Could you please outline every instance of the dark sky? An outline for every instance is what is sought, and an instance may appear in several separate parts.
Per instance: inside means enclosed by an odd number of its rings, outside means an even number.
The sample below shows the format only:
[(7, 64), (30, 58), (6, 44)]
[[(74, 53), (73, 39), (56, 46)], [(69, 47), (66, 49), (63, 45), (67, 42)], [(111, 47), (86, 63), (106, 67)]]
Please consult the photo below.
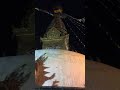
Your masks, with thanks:
[[(58, 0), (60, 1), (56, 0), (36, 0), (36, 6), (42, 9), (46, 10), (51, 11), (51, 7), (55, 5), (57, 1), (57, 4), (59, 1), (62, 6), (63, 6), (64, 12), (74, 17), (79, 18), (86, 17), (86, 22), (85, 24), (87, 29), (86, 30), (87, 33), (86, 40), (88, 42), (86, 45), (87, 50), (87, 54), (93, 57), (98, 57), (103, 60), (102, 61), (102, 62), (118, 67), (120, 67), (119, 62), (118, 60), (113, 60), (119, 58), (119, 48), (115, 45), (114, 41), (115, 42), (120, 45), (119, 41), (120, 35), (119, 37), (120, 31), (120, 25), (119, 27), (120, 22), (119, 20), (120, 18), (118, 12), (119, 12), (118, 5), (120, 5), (120, 3), (117, 1), (112, 1), (112, 0), (104, 2), (103, 0), (94, 0), (90, 1), (84, 0)], [(39, 30), (41, 30), (44, 32), (47, 28), (47, 27), (53, 18), (46, 14), (37, 12), (38, 17), (37, 18), (39, 21), (41, 26), (39, 26)], [(110, 32), (109, 33), (112, 37), (113, 40), (110, 40), (111, 37), (106, 35), (106, 32)], [(76, 48), (80, 48), (79, 46)], [(42, 32), (41, 34), (43, 35)]]
[[(77, 0), (74, 2), (75, 1), (61, 0), (50, 0), (52, 1), (46, 0), (36, 0), (36, 7), (40, 8), (41, 9), (46, 10), (50, 12), (52, 12), (52, 8), (57, 5), (61, 5), (63, 8), (64, 13), (66, 13), (73, 16), (73, 17), (80, 18), (84, 17), (85, 16), (84, 13), (84, 7), (85, 5), (84, 0)], [(38, 35), (37, 39), (39, 42), (39, 33), (42, 37), (43, 36), (47, 28), (51, 21), (52, 21), (53, 17), (51, 17), (51, 16), (41, 12), (36, 11), (36, 35), (37, 33), (36, 37)], [(39, 44), (36, 45), (40, 46)], [(38, 26), (37, 24), (38, 22)], [(76, 6), (73, 6), (74, 5)]]
[(10, 24), (8, 25), (15, 24), (20, 23), (20, 22), (25, 15), (27, 10), (31, 7), (32, 7), (33, 3), (32, 5), (33, 0), (15, 0), (9, 1), (11, 0), (4, 0), (6, 1), (1, 1), (0, 5), (1, 3), (1, 9), (0, 7), (1, 13), (1, 21), (2, 19), (1, 24), (2, 22), (4, 26), (5, 25)]
[[(79, 18), (86, 17), (86, 22), (85, 24), (87, 29), (86, 30), (88, 33), (86, 37), (86, 42), (87, 40), (88, 44), (86, 44), (87, 48), (87, 54), (91, 55), (94, 57), (96, 56), (101, 58), (105, 63), (113, 64), (118, 67), (119, 65), (118, 61), (117, 60), (113, 60), (119, 58), (119, 50), (111, 40), (109, 40), (109, 37), (105, 35), (106, 31), (110, 33), (114, 41), (120, 44), (119, 40), (120, 36), (119, 34), (120, 32), (120, 21), (119, 8), (120, 4), (119, 0), (109, 0), (103, 1), (105, 0), (35, 0), (35, 7), (38, 7), (46, 10), (51, 11), (51, 8), (58, 3), (62, 5), (65, 13), (66, 13), (73, 16), (74, 17)], [(0, 36), (1, 36), (0, 41), (3, 42), (3, 46), (5, 47), (6, 46), (7, 48), (10, 43), (9, 44), (9, 39), (11, 36), (10, 32), (11, 33), (12, 33), (10, 27), (15, 24), (19, 25), (20, 22), (24, 16), (29, 7), (31, 7), (33, 0), (11, 0), (13, 1), (8, 0), (0, 3), (1, 5), (1, 9), (0, 7), (1, 12), (0, 23), (1, 21), (0, 27), (1, 25)], [(38, 21), (42, 24), (36, 26), (36, 28), (38, 28), (42, 30), (46, 30), (47, 27), (53, 18), (46, 14), (36, 12), (39, 14), (36, 14), (35, 18), (37, 19), (36, 22), (38, 22)], [(14, 44), (10, 46), (14, 46)]]
[[(88, 4), (89, 8), (88, 6), (87, 17), (87, 21), (86, 25), (88, 29), (88, 38), (89, 36), (88, 42), (89, 42), (88, 46), (90, 53), (93, 53), (100, 57), (104, 61), (102, 62), (109, 63), (111, 65), (118, 67), (120, 67), (119, 60), (120, 49), (116, 47), (114, 42), (116, 42), (120, 45), (120, 27), (120, 20), (119, 22), (120, 17), (119, 17), (120, 15), (118, 14), (119, 10), (120, 2), (116, 0), (117, 1), (109, 0), (110, 1), (106, 0), (107, 1), (101, 0), (93, 0), (91, 3), (89, 0)], [(108, 36), (104, 33), (109, 32), (111, 35), (113, 40), (110, 40), (109, 36)]]
[(6, 56), (13, 55), (17, 54), (16, 53), (17, 45), (16, 43), (17, 43), (15, 36), (13, 39), (12, 36), (13, 38), (12, 34), (13, 36), (12, 28), (10, 28), (14, 25), (16, 25), (18, 27), (20, 24), (22, 20), (25, 15), (27, 10), (32, 6), (32, 0), (11, 0), (13, 1), (9, 0), (4, 0), (0, 1), (0, 13), (1, 11), (0, 16), (0, 43), (1, 41), (0, 48), (0, 56), (1, 56), (6, 53)]
[(43, 9), (48, 10), (48, 11), (51, 10), (54, 5), (62, 5), (63, 8), (65, 13), (71, 14), (76, 17), (76, 16), (80, 17), (80, 14), (82, 17), (83, 13), (83, 9), (85, 4), (85, 0), (75, 0), (77, 1), (69, 0), (36, 0), (36, 6)]

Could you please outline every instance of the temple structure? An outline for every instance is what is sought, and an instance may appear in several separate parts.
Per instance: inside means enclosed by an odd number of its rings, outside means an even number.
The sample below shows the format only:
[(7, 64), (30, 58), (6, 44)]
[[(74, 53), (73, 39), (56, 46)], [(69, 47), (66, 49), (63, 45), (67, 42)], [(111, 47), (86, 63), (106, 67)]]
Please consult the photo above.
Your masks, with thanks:
[(68, 45), (69, 41), (69, 33), (68, 35), (67, 30), (61, 18), (62, 11), (63, 11), (61, 7), (58, 7), (54, 8), (54, 19), (53, 20), (49, 26), (46, 32), (47, 33), (45, 33), (43, 38), (40, 38), (42, 42), (42, 49), (60, 49), (69, 50), (69, 43)]

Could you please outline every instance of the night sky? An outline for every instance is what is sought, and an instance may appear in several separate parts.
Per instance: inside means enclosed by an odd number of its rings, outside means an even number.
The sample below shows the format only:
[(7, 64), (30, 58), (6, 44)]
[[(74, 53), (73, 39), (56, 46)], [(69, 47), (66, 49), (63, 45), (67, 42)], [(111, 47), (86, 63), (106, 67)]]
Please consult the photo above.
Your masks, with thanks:
[(17, 27), (20, 27), (21, 22), (25, 15), (27, 10), (29, 10), (32, 6), (33, 8), (32, 0), (15, 0), (9, 1), (11, 0), (4, 0), (6, 1), (1, 1), (0, 4), (0, 12), (1, 10), (0, 17), (0, 28), (1, 26), (0, 31), (0, 56), (12, 56), (16, 55), (17, 49), (17, 41), (15, 36), (13, 37), (12, 27), (13, 25)]
[[(101, 0), (93, 0), (91, 3), (89, 0), (88, 5), (87, 16), (86, 25), (88, 29), (88, 47), (89, 53), (100, 57), (102, 60), (102, 62), (118, 67), (120, 67), (119, 61), (120, 49), (116, 44), (115, 46), (115, 41), (119, 46), (120, 44), (120, 23), (119, 18), (120, 20), (119, 9), (120, 4), (119, 0), (114, 1), (112, 0), (105, 0), (107, 1)], [(107, 33), (108, 31), (112, 38), (112, 40), (110, 40), (110, 37), (106, 35), (106, 31)]]
[[(119, 51), (118, 45), (120, 45), (119, 41), (120, 35), (119, 37), (120, 31), (120, 25), (119, 27), (120, 22), (119, 20), (120, 18), (118, 12), (119, 11), (117, 6), (120, 5), (120, 3), (110, 0), (110, 2), (106, 1), (106, 2), (98, 0), (89, 1), (81, 0), (74, 0), (76, 1), (68, 0), (54, 0), (50, 1), (46, 0), (42, 1), (43, 0), (37, 0), (36, 3), (37, 1), (36, 7), (46, 10), (50, 12), (51, 12), (51, 7), (52, 7), (57, 3), (61, 4), (63, 6), (64, 12), (76, 18), (80, 18), (85, 17), (86, 19), (86, 24), (85, 22), (86, 28), (86, 34), (87, 32), (86, 39), (86, 50), (84, 51), (81, 49), (80, 49), (82, 46), (75, 46), (74, 39), (73, 42), (71, 44), (75, 47), (76, 47), (77, 51), (81, 53), (85, 53), (87, 58), (89, 58), (90, 55), (95, 61), (97, 56), (98, 57), (102, 60), (102, 62), (116, 67), (120, 67), (119, 60)], [(47, 27), (53, 18), (51, 16), (44, 13), (39, 12), (35, 12), (37, 13), (36, 16), (39, 21), (38, 21), (39, 23), (40, 24), (35, 26), (39, 29), (38, 30), (37, 32), (41, 30), (41, 32), (39, 32), (41, 36), (44, 34)], [(106, 34), (108, 31), (108, 35)], [(72, 24), (71, 27), (73, 27)], [(72, 39), (74, 37), (73, 35)], [(113, 38), (112, 39), (112, 40), (109, 39)], [(79, 44), (79, 42), (76, 43)], [(38, 44), (37, 44), (37, 45), (41, 46)], [(117, 46), (116, 44), (117, 42)]]
[[(86, 56), (91, 56), (95, 58), (95, 57), (99, 57), (102, 61), (104, 63), (109, 64), (116, 67), (120, 67), (120, 66), (119, 62), (117, 58), (119, 58), (119, 49), (115, 43), (119, 44), (120, 45), (119, 39), (120, 37), (120, 16), (118, 12), (119, 12), (120, 4), (119, 0), (109, 0), (103, 1), (105, 0), (94, 0), (90, 1), (86, 0), (35, 0), (35, 7), (36, 7), (52, 12), (52, 7), (57, 4), (63, 5), (62, 6), (64, 10), (64, 13), (66, 13), (76, 18), (81, 18), (85, 17), (86, 19), (86, 24), (85, 22), (86, 28), (86, 34), (87, 32), (86, 38), (86, 42), (87, 42), (86, 46), (87, 50), (85, 52), (83, 51), (81, 52), (86, 54)], [(1, 4), (5, 6), (1, 6), (1, 21), (0, 19), (1, 24), (0, 26), (2, 27), (0, 31), (0, 35), (1, 37), (0, 42), (2, 42), (0, 48), (1, 46), (1, 50), (0, 51), (5, 51), (2, 49), (6, 47), (8, 48), (13, 47), (15, 44), (13, 39), (13, 43), (10, 38), (11, 36), (12, 30), (9, 28), (13, 25), (19, 26), (21, 20), (24, 16), (26, 12), (31, 6), (34, 1), (26, 0), (11, 0), (13, 1), (8, 0), (1, 3)], [(36, 34), (35, 32), (37, 44), (36, 45), (37, 48), (40, 48), (40, 44), (38, 43), (39, 39), (38, 41), (39, 36), (42, 36), (53, 18), (53, 17), (44, 13), (38, 12), (36, 10), (36, 17), (35, 15), (36, 21)], [(110, 40), (110, 37), (106, 35), (106, 31), (110, 33), (108, 34), (112, 36), (112, 40)], [(78, 49), (77, 48), (81, 48), (81, 46), (77, 45), (79, 46), (75, 49), (77, 49), (78, 53), (81, 49), (80, 50)], [(10, 46), (9, 40), (10, 41), (12, 42)], [(9, 52), (11, 50), (10, 48)], [(39, 31), (40, 29), (40, 33)]]
[[(75, 2), (71, 1), (70, 0), (68, 4), (68, 0), (64, 1), (65, 0), (50, 0), (52, 1), (44, 0), (45, 1), (41, 0), (36, 0), (36, 7), (41, 9), (46, 10), (49, 12), (53, 12), (52, 9), (54, 6), (59, 5), (63, 7), (63, 13), (65, 13), (77, 18), (81, 18), (85, 17), (84, 13), (85, 15), (84, 7), (85, 3), (84, 0), (80, 0)], [(47, 29), (47, 28), (53, 19), (53, 17), (45, 13), (36, 11), (36, 37), (37, 35), (36, 40), (37, 41), (36, 45), (38, 48), (38, 49), (42, 48), (40, 47), (41, 45), (39, 43), (40, 40), (39, 39), (40, 36), (43, 36)], [(71, 34), (70, 35), (70, 39), (71, 38), (70, 42), (72, 46), (71, 45), (72, 49), (73, 49), (77, 50), (78, 49), (78, 52), (81, 51), (83, 52), (81, 53), (85, 53), (85, 49), (78, 43), (81, 43), (77, 41), (75, 36)], [(70, 31), (68, 27), (66, 25), (66, 27), (68, 30), (68, 32)], [(72, 26), (74, 25), (71, 26), (71, 23), (70, 25), (72, 28), (76, 28)], [(78, 48), (76, 48), (74, 47), (77, 47), (74, 45), (77, 45)], [(75, 11), (77, 10), (79, 9), (79, 11)], [(72, 6), (75, 5), (74, 7)], [(75, 32), (77, 33), (76, 30)], [(84, 41), (86, 40), (81, 40)], [(72, 33), (71, 31), (70, 34), (71, 32)]]

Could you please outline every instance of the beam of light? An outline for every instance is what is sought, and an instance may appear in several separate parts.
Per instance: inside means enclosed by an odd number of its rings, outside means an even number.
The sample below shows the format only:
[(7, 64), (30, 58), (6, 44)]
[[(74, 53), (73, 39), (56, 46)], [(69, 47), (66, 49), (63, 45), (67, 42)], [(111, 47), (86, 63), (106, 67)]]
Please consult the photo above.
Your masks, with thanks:
[(81, 44), (85, 47), (85, 45), (76, 34), (69, 25), (66, 20), (64, 20), (69, 28), (73, 33)]
[(53, 16), (53, 14), (45, 10), (39, 9), (40, 8), (35, 8), (35, 10), (43, 12), (52, 16)]
[(72, 22), (72, 20), (68, 18), (74, 25), (84, 36), (85, 34), (74, 22), (73, 20)]

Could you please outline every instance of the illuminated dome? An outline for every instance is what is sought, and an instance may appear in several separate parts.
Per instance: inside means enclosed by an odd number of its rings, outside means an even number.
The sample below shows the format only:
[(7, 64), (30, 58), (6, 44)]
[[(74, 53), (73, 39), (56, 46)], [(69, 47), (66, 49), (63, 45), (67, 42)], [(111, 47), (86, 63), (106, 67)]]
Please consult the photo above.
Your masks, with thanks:
[(36, 66), (35, 75), (37, 85), (42, 86), (56, 86), (60, 87), (58, 86), (67, 87), (77, 87), (84, 88), (85, 82), (85, 55), (78, 53), (70, 51), (65, 50), (53, 49), (44, 49), (42, 50), (36, 50), (35, 53)]

